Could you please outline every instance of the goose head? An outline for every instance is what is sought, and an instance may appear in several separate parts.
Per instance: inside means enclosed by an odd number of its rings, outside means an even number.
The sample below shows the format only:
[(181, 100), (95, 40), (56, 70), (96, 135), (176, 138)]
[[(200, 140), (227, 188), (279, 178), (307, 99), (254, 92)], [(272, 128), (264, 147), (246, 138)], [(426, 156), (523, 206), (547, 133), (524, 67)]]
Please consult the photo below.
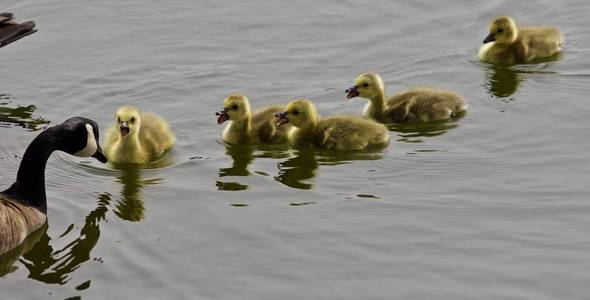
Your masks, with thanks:
[(56, 139), (60, 141), (58, 144), (57, 149), (65, 152), (69, 154), (81, 157), (93, 157), (103, 163), (107, 163), (107, 159), (103, 153), (99, 143), (99, 131), (97, 123), (95, 121), (81, 117), (73, 117), (63, 122), (61, 125), (48, 129)]
[(140, 115), (139, 111), (135, 107), (129, 106), (123, 106), (117, 111), (116, 116), (117, 126), (119, 126), (120, 135), (121, 139), (125, 139), (131, 136), (132, 137), (137, 135), (141, 124)]
[(375, 99), (383, 94), (384, 86), (383, 82), (380, 76), (376, 73), (368, 72), (370, 73), (364, 73), (358, 76), (355, 82), (355, 85), (351, 87), (346, 90), (347, 98), (348, 99), (359, 97), (370, 99)]
[(495, 42), (499, 44), (511, 44), (517, 39), (518, 33), (517, 25), (513, 19), (509, 17), (504, 16), (496, 18), (492, 21), (489, 27), (489, 35), (484, 39), (483, 43)]
[(289, 123), (296, 127), (300, 128), (304, 128), (317, 123), (318, 117), (317, 111), (315, 105), (311, 101), (304, 99), (299, 99), (290, 102), (287, 107), (283, 112), (275, 114), (276, 121), (278, 126)]
[(247, 97), (239, 94), (235, 94), (229, 96), (224, 99), (223, 104), (223, 109), (216, 113), (217, 118), (217, 123), (221, 124), (229, 120), (238, 122), (245, 121), (250, 117), (251, 111), (250, 105)]

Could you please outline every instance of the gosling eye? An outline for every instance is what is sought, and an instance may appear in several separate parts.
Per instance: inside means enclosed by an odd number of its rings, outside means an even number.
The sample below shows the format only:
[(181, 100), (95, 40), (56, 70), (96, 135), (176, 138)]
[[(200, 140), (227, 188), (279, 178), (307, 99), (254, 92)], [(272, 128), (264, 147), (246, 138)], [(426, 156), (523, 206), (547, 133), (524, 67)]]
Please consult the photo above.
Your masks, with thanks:
[(240, 107), (236, 104), (234, 104), (234, 106), (233, 104), (231, 108), (234, 110), (236, 110)]
[(292, 113), (295, 115), (298, 115), (299, 113), (299, 111), (298, 110), (294, 110)]
[(501, 33), (505, 30), (503, 29), (499, 29), (498, 28), (497, 33)]
[(117, 117), (117, 123), (121, 123), (121, 121), (120, 117)]
[(366, 82), (362, 84), (362, 87), (366, 88), (369, 87), (369, 83)]
[(135, 117), (132, 117), (130, 120), (130, 121), (132, 124), (135, 123)]

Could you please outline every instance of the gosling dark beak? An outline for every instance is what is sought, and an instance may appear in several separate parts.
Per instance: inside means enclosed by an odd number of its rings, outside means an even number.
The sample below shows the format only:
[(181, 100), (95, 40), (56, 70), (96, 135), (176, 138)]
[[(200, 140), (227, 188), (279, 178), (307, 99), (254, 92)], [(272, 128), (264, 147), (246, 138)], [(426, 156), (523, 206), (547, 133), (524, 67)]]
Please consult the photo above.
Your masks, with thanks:
[(490, 33), (483, 41), (484, 44), (495, 41), (496, 40), (495, 37), (494, 33)]
[(129, 126), (127, 121), (123, 121), (125, 122), (121, 122), (120, 128), (120, 132), (122, 137), (125, 137), (129, 132), (130, 131)]
[(277, 113), (274, 115), (276, 119), (276, 125), (279, 126), (283, 125), (290, 122), (287, 116), (287, 112), (279, 112), (281, 113)]
[(345, 90), (346, 94), (346, 98), (349, 99), (360, 96), (356, 86), (353, 86)]
[(104, 154), (99, 144), (98, 147), (98, 148), (94, 155), (91, 156), (93, 157), (102, 163), (107, 163), (108, 160), (107, 159)]
[(228, 116), (227, 111), (228, 110), (224, 109), (220, 111), (215, 113), (216, 116), (218, 116), (217, 122), (219, 125), (230, 119), (229, 114)]

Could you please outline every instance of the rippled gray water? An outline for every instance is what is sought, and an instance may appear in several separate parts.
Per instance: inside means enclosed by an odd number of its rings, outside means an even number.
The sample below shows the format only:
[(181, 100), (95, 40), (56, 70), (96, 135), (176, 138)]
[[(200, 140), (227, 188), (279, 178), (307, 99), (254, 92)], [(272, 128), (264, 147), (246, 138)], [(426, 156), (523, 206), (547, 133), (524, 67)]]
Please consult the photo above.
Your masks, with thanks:
[[(516, 299), (588, 299), (590, 295), (590, 214), (589, 107), (590, 75), (589, 1), (288, 1), (119, 1), (108, 0), (84, 4), (76, 0), (26, 1), (5, 0), (0, 10), (13, 11), (19, 20), (34, 19), (40, 31), (0, 50), (0, 188), (12, 184), (24, 149), (41, 128), (78, 114), (99, 122), (103, 136), (118, 107), (128, 103), (167, 117), (179, 138), (169, 166), (147, 170), (114, 170), (93, 161), (55, 153), (47, 165), (48, 227), (28, 244), (2, 257), (0, 285), (1, 299), (62, 299), (79, 295), (85, 299)], [(453, 89), (463, 94), (471, 105), (469, 114), (456, 122), (426, 126), (392, 126), (392, 143), (384, 153), (369, 155), (339, 155), (282, 148), (226, 148), (220, 141), (222, 126), (216, 125), (214, 114), (227, 94), (238, 91), (248, 95), (255, 107), (309, 96), (324, 114), (361, 112), (364, 101), (345, 102), (344, 91), (361, 71), (380, 71), (390, 92), (414, 85), (425, 84)], [(558, 61), (500, 69), (476, 60), (476, 51), (486, 34), (490, 18), (508, 13), (524, 24), (551, 24), (560, 27), (566, 36), (566, 48)]]

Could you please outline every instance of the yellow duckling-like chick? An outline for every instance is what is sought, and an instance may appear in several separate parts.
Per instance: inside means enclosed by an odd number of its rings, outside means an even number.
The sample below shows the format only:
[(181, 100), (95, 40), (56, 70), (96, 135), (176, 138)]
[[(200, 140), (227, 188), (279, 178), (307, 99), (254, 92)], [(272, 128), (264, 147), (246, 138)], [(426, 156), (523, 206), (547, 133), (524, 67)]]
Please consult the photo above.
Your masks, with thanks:
[(108, 134), (104, 150), (106, 155), (110, 162), (119, 164), (132, 163), (139, 164), (152, 162), (161, 157), (164, 152), (173, 147), (175, 141), (175, 137), (168, 124), (165, 120), (155, 114), (144, 112), (139, 112), (135, 107), (129, 106), (124, 106), (119, 108), (116, 114), (116, 124), (110, 128)]
[(341, 115), (322, 118), (318, 115), (315, 105), (311, 101), (304, 99), (299, 99), (289, 103), (285, 111), (276, 115), (277, 124), (281, 126), (288, 123), (293, 125), (288, 134), (289, 143), (294, 147), (299, 148), (313, 146), (320, 148), (339, 150), (367, 150), (385, 148), (389, 143), (390, 136), (389, 131), (384, 125), (362, 117)]
[(358, 76), (356, 80), (355, 85), (346, 90), (347, 95), (347, 99), (358, 97), (366, 98), (370, 100), (366, 106), (363, 113), (364, 116), (383, 123), (402, 123), (418, 121), (424, 122), (446, 120), (463, 114), (467, 110), (468, 106), (463, 97), (455, 92), (447, 90), (433, 88), (419, 87), (406, 90), (398, 93), (386, 101), (383, 81), (379, 75), (375, 73), (365, 73)]
[(287, 142), (287, 132), (291, 126), (278, 126), (274, 121), (274, 115), (284, 110), (284, 106), (278, 105), (274, 105), (263, 108), (252, 114), (250, 104), (248, 98), (239, 94), (233, 94), (224, 99), (223, 106), (223, 110), (216, 113), (218, 125), (230, 120), (228, 127), (224, 129), (222, 137), (224, 142), (229, 144), (240, 145), (263, 143), (271, 143), (278, 144)]
[(553, 56), (561, 51), (564, 40), (562, 33), (556, 27), (518, 27), (513, 19), (506, 16), (496, 18), (492, 21), (489, 27), (489, 34), (483, 41), (484, 45), (480, 49), (478, 55), (481, 60), (493, 63), (513, 64), (520, 63), (527, 63), (535, 60), (539, 60)]

